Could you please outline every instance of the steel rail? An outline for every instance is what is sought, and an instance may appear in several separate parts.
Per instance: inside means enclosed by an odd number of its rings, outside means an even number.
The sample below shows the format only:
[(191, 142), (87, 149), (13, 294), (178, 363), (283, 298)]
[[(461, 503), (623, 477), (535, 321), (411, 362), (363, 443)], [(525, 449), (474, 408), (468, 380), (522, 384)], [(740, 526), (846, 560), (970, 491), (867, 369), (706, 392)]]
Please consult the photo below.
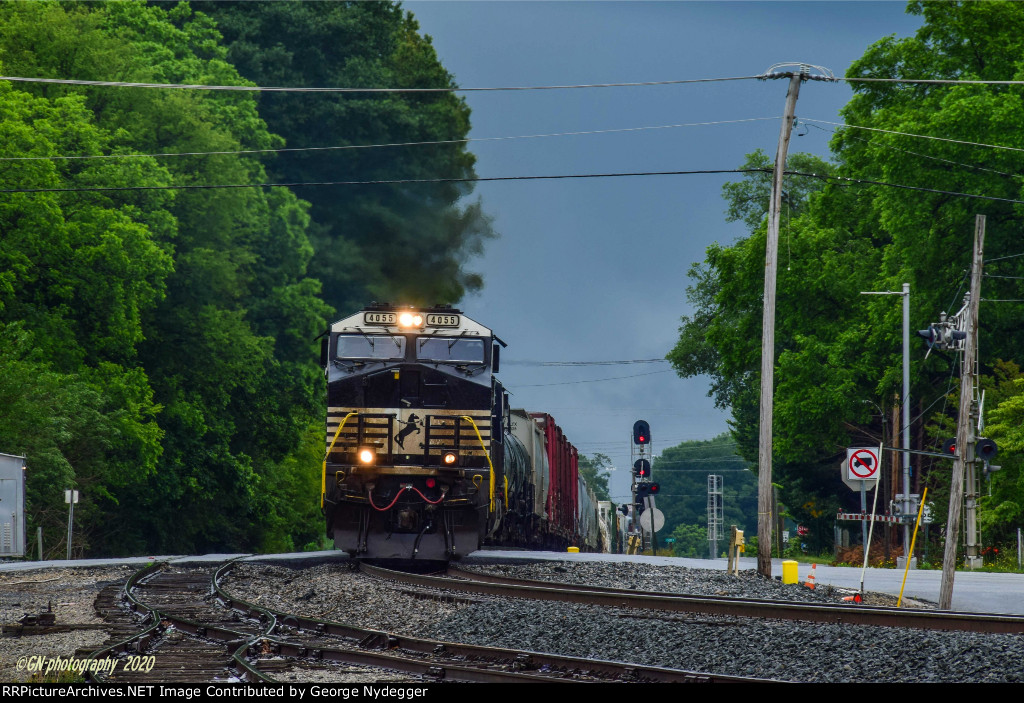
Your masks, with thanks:
[(504, 583), (500, 577), (490, 577), (487, 582), (479, 574), (455, 570), (449, 571), (473, 580), (412, 574), (362, 564), (366, 573), (411, 584), (481, 594), (635, 609), (805, 621), (838, 624), (883, 626), (930, 630), (950, 630), (974, 632), (1019, 634), (1024, 632), (1024, 616), (999, 614), (982, 614), (951, 611), (911, 610), (876, 606), (817, 604), (730, 597), (661, 593), (638, 593), (626, 590), (550, 582), (514, 580)]
[[(154, 563), (146, 566), (132, 574), (121, 591), (121, 598), (128, 602), (129, 609), (137, 613), (141, 610), (146, 611), (141, 624), (145, 625), (150, 618), (154, 621), (143, 630), (129, 637), (96, 650), (89, 655), (88, 659), (92, 660), (113, 654), (126, 653), (132, 651), (143, 652), (152, 639), (160, 635), (163, 630), (160, 619), (154, 611), (133, 601), (128, 594), (135, 582), (152, 572), (160, 568), (161, 563)], [(103, 672), (95, 671), (87, 671), (83, 673), (86, 679), (103, 683), (109, 680)]]
[[(221, 577), (238, 563), (230, 561), (215, 573), (214, 589), (217, 596), (226, 607), (245, 612), (256, 609), (273, 613), (283, 628), (291, 628), (339, 637), (357, 642), (359, 650), (313, 646), (270, 640), (274, 647), (280, 646), (281, 655), (317, 659), (332, 658), (346, 652), (368, 657), (367, 649), (392, 650), (399, 649), (417, 653), (483, 663), (508, 662), (514, 672), (504, 672), (491, 669), (474, 669), (466, 674), (475, 677), (483, 673), (503, 676), (505, 681), (513, 680), (506, 674), (515, 673), (529, 678), (514, 679), (549, 682), (582, 680), (527, 674), (527, 670), (547, 669), (565, 676), (601, 677), (634, 682), (765, 683), (771, 680), (690, 671), (675, 669), (523, 651), (410, 637), (307, 617), (254, 605), (229, 593), (220, 583)], [(434, 677), (454, 679), (467, 667), (431, 664), (426, 674)], [(388, 663), (371, 663), (384, 668), (398, 668), (393, 655), (376, 655), (389, 656)], [(475, 681), (500, 680), (492, 677), (461, 679)], [(343, 659), (351, 663), (370, 663), (351, 659)]]
[[(89, 659), (97, 658), (106, 653), (136, 651), (141, 652), (171, 624), (181, 631), (194, 637), (219, 640), (229, 643), (242, 639), (247, 641), (232, 653), (231, 658), (238, 666), (243, 680), (254, 682), (273, 682), (274, 680), (253, 667), (243, 656), (251, 643), (269, 634), (277, 625), (272, 615), (268, 625), (264, 625), (261, 617), (262, 633), (254, 639), (248, 634), (226, 628), (199, 623), (147, 604), (132, 592), (139, 586), (143, 579), (160, 570), (167, 562), (158, 562), (147, 566), (132, 575), (122, 591), (122, 598), (133, 612), (144, 613), (143, 625), (151, 618), (154, 622), (147, 629), (125, 640), (93, 652)], [(110, 681), (108, 677), (99, 676), (100, 680)]]

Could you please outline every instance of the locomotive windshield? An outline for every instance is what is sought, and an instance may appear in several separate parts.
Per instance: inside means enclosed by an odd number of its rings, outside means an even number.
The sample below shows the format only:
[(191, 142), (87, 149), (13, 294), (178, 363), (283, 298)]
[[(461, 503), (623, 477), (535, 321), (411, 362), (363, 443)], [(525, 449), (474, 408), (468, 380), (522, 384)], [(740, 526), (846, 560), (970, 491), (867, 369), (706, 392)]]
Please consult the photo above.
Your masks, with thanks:
[(484, 363), (485, 357), (484, 339), (470, 339), (455, 337), (444, 337), (432, 336), (430, 337), (419, 337), (416, 342), (416, 355), (418, 360), (442, 362), (473, 363)]
[(384, 359), (389, 360), (396, 359), (400, 360), (404, 358), (405, 348), (405, 338), (400, 336), (382, 335), (338, 335), (337, 340), (336, 358), (343, 359)]

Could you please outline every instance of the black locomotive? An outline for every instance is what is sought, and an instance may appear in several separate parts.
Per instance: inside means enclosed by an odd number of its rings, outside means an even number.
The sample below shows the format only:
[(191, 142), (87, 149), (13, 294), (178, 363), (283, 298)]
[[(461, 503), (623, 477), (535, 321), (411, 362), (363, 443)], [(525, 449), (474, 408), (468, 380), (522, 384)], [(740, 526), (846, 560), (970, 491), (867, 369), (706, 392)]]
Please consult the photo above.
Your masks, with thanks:
[(504, 469), (504, 429), (508, 414), (507, 397), (493, 373), (498, 369), (500, 342), (491, 331), (449, 306), (411, 309), (387, 305), (373, 305), (333, 324), (323, 341), (321, 354), (327, 380), (327, 433), (321, 497), (328, 533), (337, 547), (359, 557), (386, 560), (449, 560), (476, 550), (485, 536), (497, 529), (508, 501)]

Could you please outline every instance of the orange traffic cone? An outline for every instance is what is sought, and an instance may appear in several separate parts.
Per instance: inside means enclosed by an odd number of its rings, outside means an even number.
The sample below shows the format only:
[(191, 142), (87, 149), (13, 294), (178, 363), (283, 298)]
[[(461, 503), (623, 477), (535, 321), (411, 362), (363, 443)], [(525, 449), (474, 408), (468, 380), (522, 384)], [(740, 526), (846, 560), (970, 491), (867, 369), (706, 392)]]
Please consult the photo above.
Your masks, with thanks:
[(843, 597), (842, 601), (850, 602), (861, 603), (862, 599), (861, 594), (857, 593), (857, 594), (851, 596)]
[(808, 577), (808, 579), (804, 585), (813, 591), (815, 588), (815, 575), (816, 563), (812, 565), (812, 570)]

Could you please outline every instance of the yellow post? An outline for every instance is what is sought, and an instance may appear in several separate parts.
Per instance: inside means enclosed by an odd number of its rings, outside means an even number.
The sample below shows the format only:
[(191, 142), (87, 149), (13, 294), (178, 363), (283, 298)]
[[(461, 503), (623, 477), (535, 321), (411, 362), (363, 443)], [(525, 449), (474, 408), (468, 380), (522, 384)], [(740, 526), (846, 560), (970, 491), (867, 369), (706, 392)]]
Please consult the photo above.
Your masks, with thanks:
[(898, 600), (897, 607), (900, 607), (904, 588), (916, 541), (916, 536), (922, 516), (927, 493), (927, 487), (925, 487), (922, 497), (909, 552), (905, 556), (906, 563), (904, 576)]
[(568, 553), (579, 553), (579, 548), (574, 546), (570, 546), (567, 550)]
[(798, 583), (798, 562), (794, 560), (786, 560), (782, 562), (782, 584), (794, 584)]

